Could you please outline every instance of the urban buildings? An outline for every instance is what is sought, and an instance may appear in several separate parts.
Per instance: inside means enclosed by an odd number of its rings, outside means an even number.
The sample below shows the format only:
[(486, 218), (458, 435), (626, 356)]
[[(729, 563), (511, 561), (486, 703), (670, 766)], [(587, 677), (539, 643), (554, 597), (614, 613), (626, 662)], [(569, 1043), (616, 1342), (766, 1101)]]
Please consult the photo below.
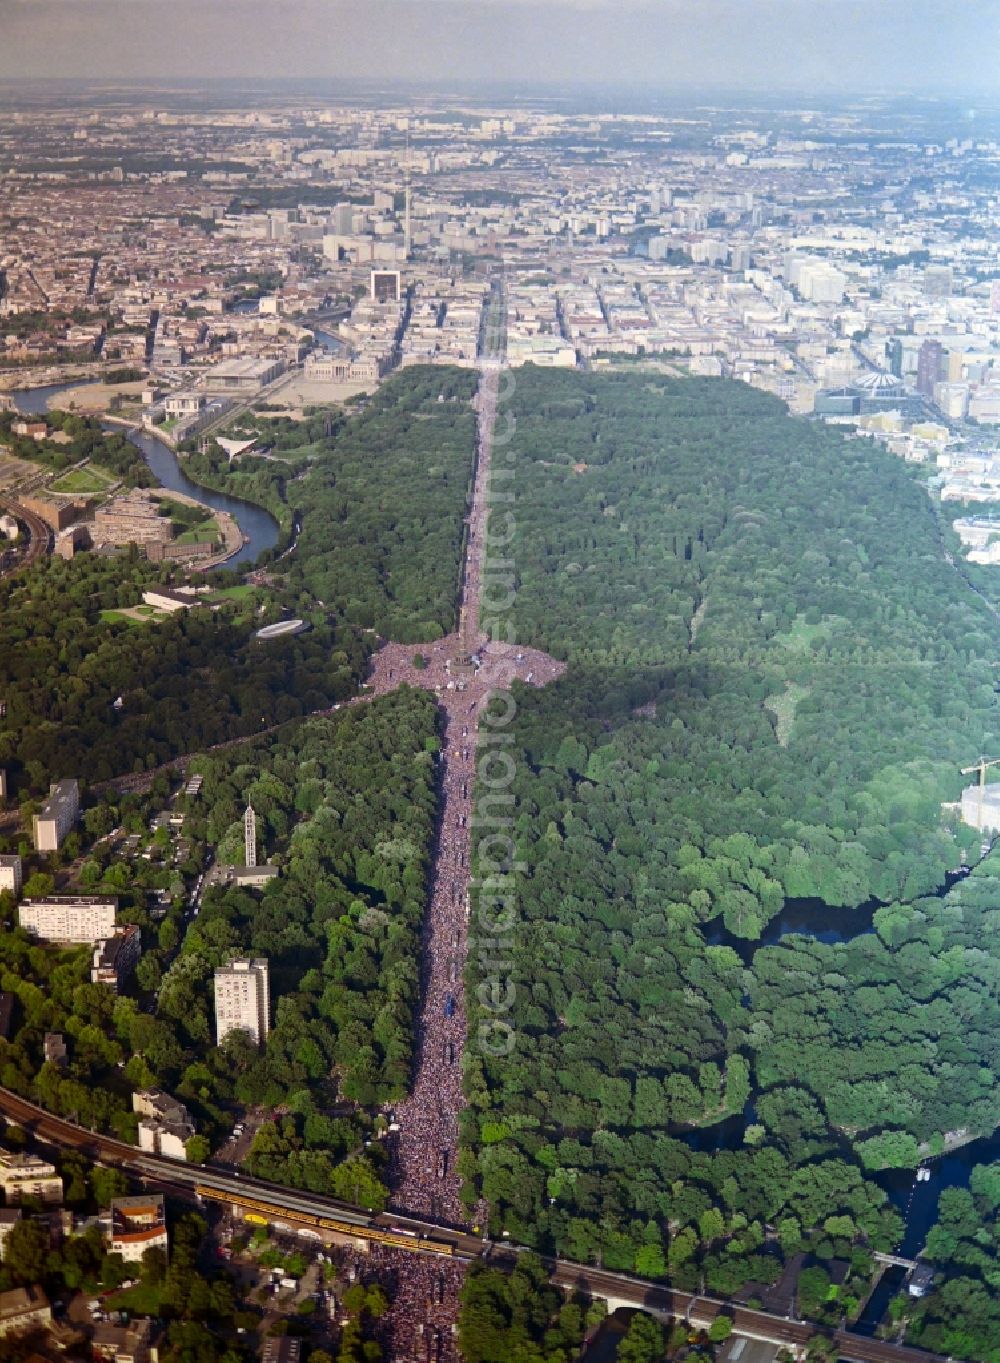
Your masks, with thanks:
[(114, 935), (114, 918), (120, 901), (103, 894), (53, 894), (44, 900), (23, 900), (18, 907), (18, 925), (43, 942), (56, 942), (64, 946), (71, 946), (84, 941), (90, 946)]
[(133, 1110), (141, 1117), (138, 1126), (139, 1146), (144, 1151), (182, 1160), (186, 1159), (186, 1143), (197, 1131), (185, 1105), (162, 1092), (153, 1090), (133, 1093)]
[(22, 1214), (20, 1208), (5, 1208), (0, 1210), (0, 1262), (2, 1262), (5, 1244), (7, 1239), (14, 1227), (21, 1220)]
[(214, 978), (216, 1027), (217, 1043), (221, 1045), (227, 1036), (236, 1031), (244, 1031), (255, 1045), (262, 1046), (269, 1029), (270, 999), (269, 994), (268, 961), (263, 958), (250, 959), (233, 959), (226, 966), (216, 969)]
[(92, 535), (95, 544), (115, 545), (165, 543), (173, 539), (174, 531), (170, 518), (161, 514), (160, 500), (147, 490), (137, 488), (113, 499), (97, 509), (94, 516)]
[(49, 794), (39, 813), (34, 816), (33, 825), (34, 844), (36, 852), (50, 852), (58, 850), (77, 821), (79, 810), (79, 787), (76, 778), (66, 778), (50, 786)]
[(0, 1147), (0, 1188), (3, 1192), (7, 1206), (16, 1206), (26, 1197), (38, 1199), (47, 1204), (60, 1205), (63, 1197), (63, 1183), (54, 1166), (34, 1155), (9, 1151)]
[(143, 1316), (124, 1325), (100, 1323), (94, 1328), (90, 1342), (91, 1357), (95, 1360), (102, 1360), (106, 1363), (149, 1363), (154, 1356), (151, 1346), (153, 1331), (152, 1320)]
[(22, 865), (20, 856), (16, 854), (0, 854), (0, 892), (5, 890), (15, 896), (19, 895), (22, 884)]
[(109, 1252), (121, 1254), (125, 1262), (140, 1262), (146, 1250), (156, 1247), (168, 1253), (168, 1239), (163, 1196), (150, 1194), (113, 1200), (111, 1204), (107, 1239)]
[(399, 302), (402, 296), (401, 285), (401, 274), (399, 270), (372, 270), (370, 277), (370, 298), (377, 303)]
[(117, 901), (114, 897), (98, 896), (54, 895), (47, 898), (30, 898), (23, 900), (18, 909), (18, 925), (40, 940), (66, 945), (85, 943), (91, 945), (114, 936)]
[(51, 1308), (43, 1289), (37, 1286), (27, 1286), (0, 1292), (0, 1337), (48, 1328), (52, 1322)]
[(141, 955), (141, 931), (138, 926), (130, 925), (117, 929), (112, 935), (97, 942), (94, 947), (90, 977), (92, 983), (106, 984), (116, 992), (134, 971)]

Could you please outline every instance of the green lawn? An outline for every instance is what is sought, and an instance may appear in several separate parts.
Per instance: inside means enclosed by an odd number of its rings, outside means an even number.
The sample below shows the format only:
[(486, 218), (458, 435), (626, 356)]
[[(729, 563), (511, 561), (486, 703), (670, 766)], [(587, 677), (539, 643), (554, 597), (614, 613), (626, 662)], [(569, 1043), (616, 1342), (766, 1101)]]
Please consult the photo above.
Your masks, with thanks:
[(140, 623), (132, 617), (125, 614), (121, 611), (117, 609), (102, 609), (100, 612), (100, 618), (107, 622), (119, 622), (134, 625)]
[(160, 1289), (152, 1286), (141, 1283), (133, 1287), (107, 1297), (105, 1304), (106, 1309), (126, 1311), (135, 1316), (148, 1316), (155, 1317), (160, 1314)]
[(58, 493), (79, 493), (86, 494), (104, 492), (114, 480), (112, 476), (99, 471), (93, 467), (73, 469), (62, 475), (50, 485), (51, 490)]
[(176, 536), (175, 542), (183, 544), (195, 543), (221, 539), (221, 535), (217, 522), (213, 519), (209, 519), (195, 525)]
[(244, 600), (253, 596), (258, 589), (251, 585), (243, 584), (235, 586), (216, 590), (209, 598), (211, 602), (226, 600)]

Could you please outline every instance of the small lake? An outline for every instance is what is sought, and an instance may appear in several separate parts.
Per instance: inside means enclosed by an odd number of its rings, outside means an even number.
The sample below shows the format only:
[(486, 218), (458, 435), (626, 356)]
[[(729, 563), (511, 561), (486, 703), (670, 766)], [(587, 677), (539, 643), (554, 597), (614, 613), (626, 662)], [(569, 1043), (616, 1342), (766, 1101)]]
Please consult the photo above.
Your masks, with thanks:
[[(184, 472), (177, 454), (159, 439), (144, 431), (130, 430), (128, 436), (141, 452), (152, 473), (163, 488), (183, 494), (217, 511), (224, 511), (233, 516), (248, 542), (225, 561), (225, 567), (231, 567), (253, 563), (261, 552), (276, 545), (280, 536), (280, 526), (268, 511), (253, 504), (195, 483)], [(50, 397), (80, 385), (76, 383), (62, 383), (24, 390), (13, 394), (17, 410), (25, 415), (40, 415), (46, 411)]]
[(830, 907), (818, 899), (786, 900), (780, 913), (766, 924), (760, 938), (753, 940), (737, 936), (728, 930), (720, 919), (715, 919), (703, 926), (706, 944), (730, 946), (747, 965), (751, 964), (755, 953), (759, 948), (776, 946), (787, 936), (800, 935), (825, 944), (834, 945), (874, 931), (873, 919), (880, 902), (872, 900), (856, 908)]

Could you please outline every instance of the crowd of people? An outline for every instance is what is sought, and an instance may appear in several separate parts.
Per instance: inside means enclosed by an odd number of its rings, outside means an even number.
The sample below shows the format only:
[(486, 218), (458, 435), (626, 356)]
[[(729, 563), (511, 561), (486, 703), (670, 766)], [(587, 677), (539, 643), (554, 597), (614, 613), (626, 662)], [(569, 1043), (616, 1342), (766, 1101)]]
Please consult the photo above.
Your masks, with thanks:
[[(467, 1220), (460, 1198), (461, 1181), (457, 1166), (459, 1114), (463, 1105), (461, 1059), (466, 1040), (466, 1013), (463, 987), (473, 850), (471, 840), (478, 723), (492, 693), (507, 690), (515, 679), (541, 686), (561, 675), (565, 665), (536, 650), (492, 642), (479, 630), (479, 608), (486, 554), (491, 447), (497, 400), (497, 372), (486, 370), (479, 388), (479, 451), (467, 537), (457, 633), (425, 645), (387, 644), (373, 656), (365, 696), (384, 695), (402, 684), (433, 690), (443, 711), (439, 812), (429, 903), (423, 926), (420, 1005), (416, 1029), (415, 1076), (410, 1096), (394, 1112), (398, 1127), (392, 1144), (392, 1205), (410, 1213), (454, 1225)], [(390, 1358), (418, 1363), (453, 1363), (457, 1356), (454, 1335), (463, 1264), (376, 1246), (369, 1257), (368, 1271), (386, 1283), (393, 1304), (381, 1327)]]
[(363, 1282), (377, 1281), (384, 1287), (391, 1301), (390, 1312), (378, 1323), (377, 1332), (386, 1358), (401, 1363), (453, 1363), (457, 1358), (455, 1334), (459, 1292), (465, 1272), (465, 1262), (414, 1254), (384, 1246), (374, 1246), (357, 1269)]

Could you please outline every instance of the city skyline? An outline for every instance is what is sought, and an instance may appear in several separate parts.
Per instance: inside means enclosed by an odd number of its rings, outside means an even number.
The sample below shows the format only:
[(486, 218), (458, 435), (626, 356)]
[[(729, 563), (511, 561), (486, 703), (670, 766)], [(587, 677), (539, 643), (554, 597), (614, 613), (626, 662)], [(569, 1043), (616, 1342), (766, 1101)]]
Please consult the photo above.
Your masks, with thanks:
[(300, 0), (218, 0), (209, 6), (185, 0), (0, 0), (0, 30), (7, 36), (0, 57), (0, 79), (291, 77), (442, 81), (523, 81), (544, 87), (563, 82), (612, 86), (617, 83), (683, 89), (696, 85), (764, 89), (967, 92), (989, 93), (996, 85), (994, 56), (1000, 36), (1000, 4), (995, 0), (970, 0), (957, 12), (925, 0), (900, 5), (871, 0), (627, 0), (397, 0)]

